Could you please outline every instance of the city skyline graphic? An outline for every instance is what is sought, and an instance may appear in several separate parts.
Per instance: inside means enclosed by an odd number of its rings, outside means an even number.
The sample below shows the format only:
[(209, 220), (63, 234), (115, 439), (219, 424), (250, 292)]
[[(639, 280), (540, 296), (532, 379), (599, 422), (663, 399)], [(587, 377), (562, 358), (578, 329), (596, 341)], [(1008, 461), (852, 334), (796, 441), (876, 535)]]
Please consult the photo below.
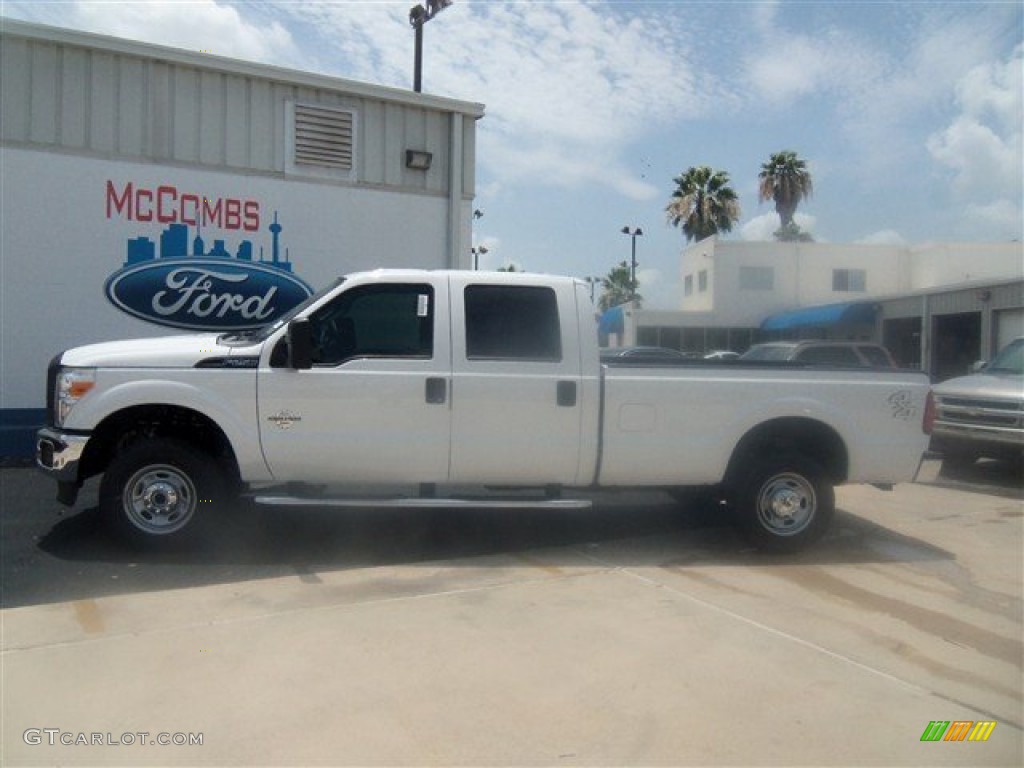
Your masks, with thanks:
[(144, 236), (128, 239), (126, 246), (126, 257), (123, 266), (128, 267), (151, 261), (188, 258), (212, 258), (230, 260), (243, 263), (253, 263), (291, 273), (290, 249), (285, 248), (283, 260), (281, 256), (281, 234), (283, 227), (278, 221), (278, 212), (274, 211), (273, 222), (266, 228), (271, 234), (271, 256), (269, 260), (264, 258), (264, 248), (260, 246), (258, 259), (253, 259), (253, 242), (247, 239), (240, 242), (234, 256), (229, 252), (223, 238), (214, 239), (211, 247), (207, 251), (200, 224), (195, 226), (196, 232), (189, 249), (189, 225), (181, 223), (172, 223), (161, 232), (159, 238), (159, 255), (157, 251), (157, 243), (149, 237)]

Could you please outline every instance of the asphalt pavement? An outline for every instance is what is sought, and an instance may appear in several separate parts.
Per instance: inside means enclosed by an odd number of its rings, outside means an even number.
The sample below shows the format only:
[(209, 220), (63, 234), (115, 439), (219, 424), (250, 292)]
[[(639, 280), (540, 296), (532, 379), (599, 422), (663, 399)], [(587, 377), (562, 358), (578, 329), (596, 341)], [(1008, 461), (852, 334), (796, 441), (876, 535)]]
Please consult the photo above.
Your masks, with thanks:
[[(969, 477), (946, 477), (930, 462), (918, 483), (887, 492), (860, 485), (839, 489), (836, 526), (819, 546), (793, 557), (754, 553), (708, 508), (680, 508), (661, 493), (611, 495), (590, 511), (376, 510), (269, 509), (235, 522), (195, 550), (139, 556), (111, 542), (96, 521), (94, 486), (72, 511), (61, 511), (47, 482), (29, 469), (0, 469), (2, 512), (2, 765), (1021, 765), (1024, 716), (1024, 516), (1019, 469), (980, 464)], [(932, 723), (996, 723), (986, 741), (920, 741)]]

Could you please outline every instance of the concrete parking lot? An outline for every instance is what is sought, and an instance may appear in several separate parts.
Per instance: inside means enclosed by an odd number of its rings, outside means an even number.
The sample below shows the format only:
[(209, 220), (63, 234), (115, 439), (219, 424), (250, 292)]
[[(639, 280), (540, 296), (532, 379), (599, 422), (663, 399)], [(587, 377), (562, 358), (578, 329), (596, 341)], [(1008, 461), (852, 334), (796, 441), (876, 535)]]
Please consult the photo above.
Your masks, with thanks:
[[(266, 510), (223, 531), (195, 551), (143, 556), (123, 551), (97, 527), (89, 489), (74, 511), (60, 511), (48, 483), (25, 468), (0, 470), (3, 512), (2, 765), (1021, 765), (1024, 715), (1024, 543), (1020, 477), (979, 466), (976, 477), (945, 479), (932, 464), (918, 483), (887, 493), (861, 485), (839, 489), (836, 528), (818, 547), (795, 557), (769, 557), (751, 551), (706, 509), (680, 509), (660, 493), (609, 496), (592, 511), (558, 512)], [(987, 742), (921, 742), (931, 722), (996, 722)]]

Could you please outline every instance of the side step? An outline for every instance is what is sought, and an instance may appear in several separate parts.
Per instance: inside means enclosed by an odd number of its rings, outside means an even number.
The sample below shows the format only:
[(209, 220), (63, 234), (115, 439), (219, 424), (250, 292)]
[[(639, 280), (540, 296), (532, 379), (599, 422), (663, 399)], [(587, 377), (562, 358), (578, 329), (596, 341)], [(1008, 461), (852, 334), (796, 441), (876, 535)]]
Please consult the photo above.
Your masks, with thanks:
[(264, 505), (305, 506), (351, 508), (453, 508), (518, 509), (553, 509), (557, 510), (588, 509), (592, 507), (592, 501), (585, 499), (516, 498), (486, 497), (474, 498), (470, 497), (448, 498), (426, 497), (399, 497), (395, 498), (373, 497), (356, 497), (336, 498), (302, 497), (282, 495), (257, 495), (252, 498), (255, 503)]

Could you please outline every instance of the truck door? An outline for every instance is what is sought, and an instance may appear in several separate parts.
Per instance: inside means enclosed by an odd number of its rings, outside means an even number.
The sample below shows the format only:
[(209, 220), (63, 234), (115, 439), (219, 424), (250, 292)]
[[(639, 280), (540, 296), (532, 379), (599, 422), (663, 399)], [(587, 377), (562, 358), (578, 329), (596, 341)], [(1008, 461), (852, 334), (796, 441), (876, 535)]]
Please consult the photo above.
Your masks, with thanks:
[(453, 325), (453, 368), (451, 482), (538, 485), (577, 483), (581, 435), (581, 361), (575, 325), (575, 293), (571, 283), (531, 283), (509, 277), (476, 276), (471, 273), (451, 277), (451, 309)]
[(273, 366), (265, 359), (258, 378), (258, 405), (262, 451), (273, 474), (280, 479), (327, 483), (434, 483), (447, 481), (449, 465), (450, 415), (449, 405), (451, 361), (447, 277), (424, 276), (423, 281), (403, 282), (376, 281), (351, 287), (311, 314), (315, 364), (308, 371)]

